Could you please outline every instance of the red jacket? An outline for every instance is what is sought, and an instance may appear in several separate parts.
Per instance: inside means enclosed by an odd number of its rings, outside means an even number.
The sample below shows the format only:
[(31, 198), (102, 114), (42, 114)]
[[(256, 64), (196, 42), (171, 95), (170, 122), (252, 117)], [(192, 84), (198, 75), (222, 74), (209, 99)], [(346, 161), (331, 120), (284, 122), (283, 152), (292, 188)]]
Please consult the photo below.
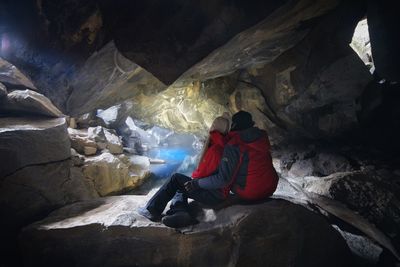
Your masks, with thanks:
[(216, 131), (212, 131), (210, 134), (210, 141), (209, 146), (205, 153), (203, 158), (196, 170), (192, 174), (192, 178), (198, 179), (199, 178), (203, 178), (211, 175), (215, 173), (218, 169), (218, 167), (222, 157), (225, 144), (227, 140), (225, 136), (223, 136), (220, 132)]
[(205, 189), (215, 189), (220, 188), (224, 190), (225, 194), (231, 190), (241, 198), (249, 200), (256, 200), (271, 196), (276, 189), (278, 181), (278, 176), (272, 164), (272, 159), (270, 153), (270, 144), (266, 132), (255, 127), (253, 127), (245, 130), (230, 132), (228, 136), (229, 140), (225, 146), (222, 159), (217, 173), (198, 180), (199, 187)]
[(243, 134), (243, 132), (231, 132), (230, 137), (229, 145), (238, 146), (240, 150), (239, 168), (235, 177), (233, 177), (233, 184), (231, 190), (243, 199), (253, 200), (262, 199), (268, 196), (271, 196), (276, 189), (278, 182), (278, 177), (272, 163), (272, 158), (270, 154), (270, 148), (271, 148), (268, 137), (265, 131), (260, 131), (260, 138), (253, 140), (248, 140)]

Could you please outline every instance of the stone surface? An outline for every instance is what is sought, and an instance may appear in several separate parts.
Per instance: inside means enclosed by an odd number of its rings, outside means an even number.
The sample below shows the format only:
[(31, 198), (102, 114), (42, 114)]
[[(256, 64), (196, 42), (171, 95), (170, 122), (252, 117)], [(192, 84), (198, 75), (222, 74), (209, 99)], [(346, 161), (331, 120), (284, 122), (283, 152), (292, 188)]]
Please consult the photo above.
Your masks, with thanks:
[(0, 177), (4, 177), (26, 166), (58, 161), (70, 158), (70, 142), (68, 136), (66, 122), (64, 118), (47, 119), (41, 118), (26, 118), (16, 117), (14, 118), (0, 118)]
[(237, 35), (224, 45), (214, 51), (209, 55), (186, 72), (181, 79), (198, 79), (203, 80), (228, 75), (239, 69), (243, 69), (250, 65), (258, 65), (271, 62), (284, 51), (290, 48), (303, 39), (314, 23), (311, 23), (306, 26), (301, 27), (302, 23), (310, 21), (314, 18), (322, 15), (335, 7), (339, 2), (334, 1), (327, 1), (311, 3), (307, 1), (288, 2), (258, 24), (244, 31)]
[(122, 140), (117, 135), (115, 131), (110, 129), (105, 128), (101, 126), (96, 126), (98, 127), (89, 127), (88, 130), (88, 138), (96, 142), (97, 146), (99, 149), (103, 149), (107, 148), (111, 154), (121, 154), (123, 151)]
[[(97, 196), (97, 195), (83, 177), (79, 169), (70, 168), (71, 164), (69, 160), (52, 163), (45, 163), (38, 165), (27, 166), (6, 177), (0, 179), (0, 214), (1, 218), (0, 225), (0, 246), (2, 257), (2, 262), (6, 261), (10, 256), (15, 255), (16, 241), (19, 232), (21, 228), (33, 222), (44, 218), (49, 212), (66, 204), (78, 201), (87, 200)], [(33, 157), (40, 157), (40, 154), (36, 155), (30, 154)], [(13, 262), (19, 262), (14, 257)]]
[(343, 172), (350, 171), (354, 169), (351, 165), (349, 161), (343, 156), (338, 154), (332, 153), (328, 153), (324, 152), (322, 153), (318, 153), (316, 157), (314, 159), (314, 173), (316, 173), (320, 175), (320, 176), (324, 176), (339, 172)]
[(160, 224), (151, 222), (137, 214), (135, 210), (140, 205), (144, 205), (145, 197), (135, 196), (117, 196), (74, 204), (54, 212), (49, 218), (25, 228), (20, 238), (21, 250), (26, 266), (43, 265), (52, 265), (56, 263), (60, 266), (96, 266), (100, 264), (109, 266), (280, 266), (352, 266), (352, 260), (347, 246), (341, 236), (323, 218), (300, 206), (281, 200), (272, 200), (256, 205), (248, 206), (232, 206), (219, 211), (207, 210), (198, 225), (176, 231)]
[[(303, 178), (307, 176), (325, 176), (336, 173), (350, 171), (359, 169), (356, 159), (351, 159), (350, 155), (346, 155), (346, 151), (336, 148), (330, 148), (313, 145), (293, 144), (287, 147), (275, 148), (274, 151), (274, 164), (277, 170), (282, 176), (301, 180)], [(353, 164), (350, 163), (352, 160)]]
[(53, 105), (49, 99), (43, 95), (34, 91), (28, 89), (26, 90), (16, 90), (11, 92), (7, 95), (7, 99), (2, 100), (0, 108), (0, 112), (7, 114), (28, 115), (39, 115), (51, 117), (59, 117), (63, 116), (62, 112), (57, 108)]
[(400, 251), (400, 208), (398, 196), (400, 196), (399, 177), (389, 173), (380, 173), (376, 171), (359, 171), (355, 172), (338, 173), (322, 178), (307, 177), (303, 186), (306, 191), (325, 196), (345, 204), (349, 208), (355, 211), (375, 225), (391, 239), (396, 249)]
[(77, 123), (75, 118), (71, 117), (70, 117), (68, 122), (68, 126), (73, 129), (76, 129), (77, 127)]
[(95, 155), (97, 151), (97, 148), (96, 147), (84, 146), (83, 152), (85, 156)]
[(71, 148), (71, 156), (72, 164), (75, 166), (82, 166), (84, 163), (84, 161), (85, 157), (78, 153), (77, 152), (74, 148)]
[[(101, 196), (109, 195), (110, 194), (129, 190), (134, 188), (141, 184), (148, 175), (148, 165), (146, 169), (142, 169), (141, 166), (131, 166), (125, 159), (125, 162), (116, 156), (115, 156), (110, 153), (106, 152), (97, 156), (85, 158), (85, 162), (83, 168), (82, 166), (84, 177), (92, 182), (97, 193)], [(141, 173), (137, 170), (141, 170)]]
[(86, 113), (77, 117), (76, 120), (78, 129), (79, 128), (86, 128), (100, 126), (106, 126), (103, 121), (103, 120), (98, 118), (95, 111), (87, 113)]
[[(343, 3), (336, 7), (327, 15), (322, 16), (304, 29), (299, 40), (289, 40), (290, 47), (286, 47), (285, 38), (293, 38), (302, 31), (296, 31), (289, 25), (308, 12), (310, 16), (317, 7), (300, 0), (295, 6), (293, 1), (265, 21), (242, 33), (195, 66), (162, 93), (155, 95), (141, 95), (131, 100), (132, 108), (129, 112), (134, 117), (147, 122), (176, 130), (204, 134), (215, 117), (224, 112), (232, 114), (240, 109), (251, 112), (258, 126), (267, 130), (273, 143), (278, 143), (282, 141), (302, 138), (325, 139), (340, 136), (359, 127), (357, 100), (361, 95), (365, 87), (373, 78), (368, 69), (349, 46), (346, 40), (350, 39), (355, 26), (363, 13), (350, 3)], [(254, 42), (249, 46), (256, 45), (253, 35), (262, 38), (280, 38), (274, 45), (276, 49), (269, 49), (267, 53), (261, 52), (263, 62), (251, 61), (252, 53), (239, 48), (242, 42)], [(300, 10), (302, 15), (288, 19), (281, 25), (287, 24), (288, 28), (282, 27), (283, 35), (274, 31), (270, 36), (269, 31), (275, 30), (273, 24), (287, 15)], [(232, 67), (234, 63), (225, 59), (237, 60), (236, 56), (232, 56), (234, 48), (237, 54), (246, 54)], [(335, 36), (334, 41), (329, 38), (320, 38), (326, 35)], [(288, 34), (292, 29), (296, 34)], [(252, 38), (243, 38), (249, 34)], [(337, 20), (338, 15), (344, 19)]]
[(5, 86), (1, 83), (0, 84), (0, 99), (7, 96), (7, 90)]
[(224, 79), (219, 82), (215, 82), (215, 86), (221, 85), (219, 88), (213, 87), (213, 89), (223, 91), (220, 93), (225, 99), (226, 103), (217, 103), (214, 99), (207, 97), (212, 94), (203, 94), (202, 89), (203, 85), (199, 82), (189, 83), (183, 83), (179, 85), (170, 86), (169, 88), (157, 95), (141, 95), (129, 101), (134, 108), (129, 110), (128, 114), (135, 118), (139, 118), (147, 122), (179, 132), (204, 133), (208, 130), (216, 116), (220, 115), (224, 112), (228, 111), (226, 104), (228, 102), (223, 92), (228, 90), (228, 84), (224, 83)]
[(298, 178), (312, 175), (314, 173), (313, 162), (311, 159), (307, 159), (303, 160), (300, 160), (293, 163), (289, 171), (288, 172), (288, 176), (292, 178)]
[(87, 130), (78, 130), (70, 128), (68, 128), (68, 132), (71, 143), (71, 147), (77, 151), (78, 153), (83, 154), (85, 153), (85, 147), (90, 147), (94, 148), (95, 152), (93, 153), (96, 153), (97, 147), (97, 145), (95, 141), (89, 139), (87, 135)]
[(364, 264), (376, 264), (379, 260), (379, 258), (382, 252), (382, 248), (377, 245), (371, 240), (364, 236), (360, 235), (356, 235), (342, 230), (338, 227), (334, 226), (337, 231), (342, 235), (352, 252), (356, 255), (365, 260)]
[(13, 65), (4, 59), (0, 57), (0, 82), (4, 84), (9, 90), (14, 89), (24, 89), (28, 88), (33, 90), (37, 90), (32, 81), (23, 74), (22, 74), (20, 70), (18, 69)]
[(83, 67), (76, 73), (76, 77), (71, 81), (73, 90), (67, 101), (67, 110), (69, 115), (79, 115), (93, 111), (99, 108), (106, 108), (142, 93), (147, 94), (152, 93), (156, 93), (166, 88), (166, 86), (145, 70), (120, 54), (112, 41), (88, 59)]

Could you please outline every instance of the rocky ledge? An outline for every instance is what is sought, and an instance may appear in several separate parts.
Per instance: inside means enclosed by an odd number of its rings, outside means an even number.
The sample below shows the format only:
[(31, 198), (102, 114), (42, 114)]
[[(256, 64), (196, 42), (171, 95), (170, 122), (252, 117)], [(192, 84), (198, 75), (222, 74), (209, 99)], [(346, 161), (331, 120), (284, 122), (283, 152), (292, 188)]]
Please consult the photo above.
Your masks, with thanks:
[(54, 212), (46, 219), (26, 227), (20, 235), (21, 252), (26, 266), (180, 266), (351, 266), (351, 257), (348, 247), (340, 235), (320, 216), (299, 205), (283, 200), (272, 199), (256, 205), (236, 205), (217, 211), (205, 209), (198, 224), (191, 227), (175, 230), (147, 220), (136, 213), (137, 207), (144, 204), (147, 198), (142, 196), (114, 196), (72, 204)]

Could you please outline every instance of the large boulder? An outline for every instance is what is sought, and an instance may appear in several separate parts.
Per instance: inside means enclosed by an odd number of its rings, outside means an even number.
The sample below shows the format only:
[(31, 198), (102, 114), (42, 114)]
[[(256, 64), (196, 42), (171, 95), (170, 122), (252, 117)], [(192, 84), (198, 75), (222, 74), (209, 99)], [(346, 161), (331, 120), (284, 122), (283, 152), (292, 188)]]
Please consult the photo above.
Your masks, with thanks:
[[(64, 161), (27, 166), (14, 172), (10, 175), (4, 178), (0, 178), (0, 254), (2, 263), (9, 261), (15, 264), (19, 259), (15, 257), (17, 245), (16, 240), (19, 232), (21, 228), (35, 221), (42, 219), (55, 209), (74, 202), (91, 199), (98, 196), (90, 182), (85, 180), (79, 168), (71, 168), (71, 164), (69, 160)], [(40, 158), (40, 154), (35, 155), (27, 153), (32, 156)]]
[(0, 228), (3, 230), (12, 228), (15, 229), (42, 217), (51, 211), (68, 203), (90, 199), (96, 196), (91, 189), (89, 185), (85, 185), (83, 177), (76, 168), (71, 169), (71, 163), (68, 159), (60, 162), (43, 164), (39, 165), (25, 167), (0, 180), (0, 210), (2, 219), (1, 222), (4, 227)]
[(336, 173), (326, 177), (306, 177), (303, 187), (307, 192), (318, 194), (335, 200), (346, 205), (350, 209), (356, 212), (375, 225), (391, 239), (397, 250), (400, 250), (400, 217), (399, 202), (400, 188), (398, 185), (400, 180), (399, 176), (388, 171), (378, 171), (364, 170), (362, 171)]
[(88, 59), (85, 64), (76, 74), (71, 83), (73, 90), (67, 101), (67, 110), (70, 115), (80, 115), (94, 110), (100, 108), (108, 107), (140, 94), (157, 93), (167, 87), (151, 74), (125, 57), (118, 51), (113, 42), (111, 42)]
[(28, 89), (24, 90), (16, 90), (8, 94), (6, 99), (1, 100), (0, 112), (5, 113), (10, 113), (20, 115), (38, 115), (52, 117), (60, 117), (64, 114), (56, 107), (55, 107), (49, 99), (43, 95), (31, 90)]
[(49, 217), (24, 229), (20, 237), (21, 252), (26, 266), (86, 266), (188, 266), (352, 266), (351, 257), (347, 246), (339, 234), (321, 217), (301, 206), (282, 200), (270, 200), (264, 203), (250, 206), (237, 205), (218, 211), (206, 210), (196, 226), (175, 230), (149, 221), (135, 212), (138, 206), (143, 205), (148, 198), (139, 196), (117, 196), (79, 203), (65, 207), (55, 212)]
[(32, 81), (23, 74), (13, 65), (7, 61), (0, 57), (0, 82), (4, 84), (9, 89), (24, 89), (29, 88), (33, 90), (37, 90), (35, 86), (33, 85)]
[(30, 117), (26, 118), (19, 117), (9, 118), (0, 118), (0, 177), (4, 177), (26, 166), (59, 161), (70, 158), (70, 143), (67, 132), (66, 120), (62, 118), (47, 119)]
[(147, 166), (139, 164), (133, 164), (122, 155), (118, 157), (110, 153), (106, 152), (97, 156), (85, 158), (86, 159), (82, 168), (85, 178), (92, 182), (97, 193), (101, 196), (109, 195), (110, 194), (129, 190), (134, 188), (141, 184), (148, 175), (149, 166), (150, 164), (147, 158), (148, 164)]

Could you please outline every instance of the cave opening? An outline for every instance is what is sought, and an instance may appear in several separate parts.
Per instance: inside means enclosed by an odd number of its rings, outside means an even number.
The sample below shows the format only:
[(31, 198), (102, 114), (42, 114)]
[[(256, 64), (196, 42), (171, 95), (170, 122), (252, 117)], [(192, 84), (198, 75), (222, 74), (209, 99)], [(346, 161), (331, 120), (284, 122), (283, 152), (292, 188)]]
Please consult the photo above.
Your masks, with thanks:
[[(399, 39), (397, 10), (390, 1), (299, 0), (287, 1), (188, 0), (150, 1), (67, 0), (47, 1), (24, 0), (19, 3), (0, 0), (0, 217), (0, 266), (267, 266), (398, 266), (400, 259), (400, 155), (400, 130)], [(198, 164), (215, 118), (224, 114), (229, 120), (240, 111), (249, 112), (255, 127), (268, 135), (270, 144), (263, 155), (269, 155), (279, 179), (274, 195), (254, 203), (235, 198), (247, 184), (232, 174), (224, 205), (211, 207), (192, 201), (187, 207), (197, 224), (171, 231), (166, 223), (148, 221), (138, 211), (175, 172), (190, 176)], [(250, 175), (250, 157), (236, 146), (237, 171)], [(205, 180), (220, 172), (215, 169)]]

